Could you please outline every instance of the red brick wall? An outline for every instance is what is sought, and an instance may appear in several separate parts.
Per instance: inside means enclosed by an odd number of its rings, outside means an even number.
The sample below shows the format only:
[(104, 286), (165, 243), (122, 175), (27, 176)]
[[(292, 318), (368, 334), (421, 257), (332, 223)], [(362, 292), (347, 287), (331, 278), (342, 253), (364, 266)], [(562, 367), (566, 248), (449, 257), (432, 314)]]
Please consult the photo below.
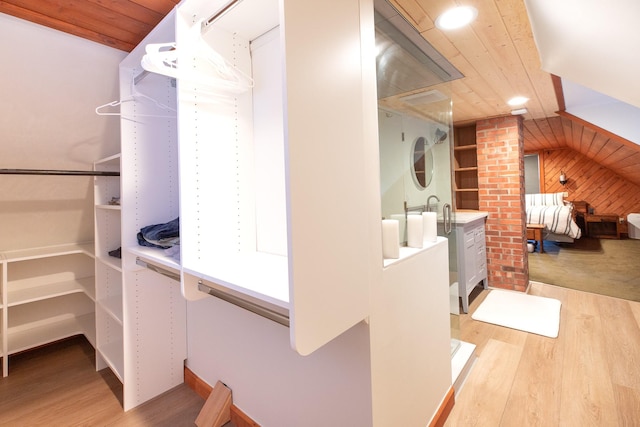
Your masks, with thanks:
[(521, 116), (509, 116), (477, 121), (476, 126), (476, 135), (478, 162), (479, 194), (479, 210), (489, 212), (486, 224), (488, 281), (492, 287), (522, 291), (526, 291), (529, 281), (528, 259), (526, 248), (526, 224), (524, 216), (524, 180), (523, 121)]

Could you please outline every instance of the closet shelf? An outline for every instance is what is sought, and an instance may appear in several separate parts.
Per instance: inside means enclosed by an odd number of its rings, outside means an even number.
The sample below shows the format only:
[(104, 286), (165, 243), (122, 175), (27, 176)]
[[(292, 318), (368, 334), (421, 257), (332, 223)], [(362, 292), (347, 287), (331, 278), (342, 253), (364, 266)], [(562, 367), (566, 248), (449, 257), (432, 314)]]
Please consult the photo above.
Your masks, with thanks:
[(67, 281), (49, 284), (45, 284), (38, 286), (15, 289), (11, 290), (11, 282), (8, 283), (8, 307), (15, 306), (75, 293), (84, 293), (95, 301), (95, 295), (93, 291), (94, 281), (94, 277), (87, 277), (74, 280)]
[(26, 350), (62, 339), (82, 334), (90, 341), (92, 345), (95, 345), (95, 317), (93, 312), (82, 316), (66, 318), (44, 324), (42, 322), (38, 323), (33, 327), (8, 328), (8, 355)]
[(123, 341), (115, 341), (104, 345), (98, 346), (97, 350), (110, 368), (120, 381), (120, 382), (124, 384), (124, 355), (122, 350), (123, 346)]
[(68, 244), (34, 248), (1, 252), (6, 262), (13, 262), (59, 256), (75, 254), (84, 254), (91, 257), (94, 257), (94, 246), (92, 241), (87, 243), (73, 244)]
[(121, 326), (123, 325), (123, 320), (122, 295), (115, 295), (108, 298), (98, 300), (97, 303), (99, 307)]
[(96, 210), (97, 209), (110, 210), (114, 210), (119, 211), (121, 210), (121, 206), (119, 205), (99, 204), (101, 205), (95, 205)]
[(121, 154), (120, 153), (100, 159), (94, 162), (95, 165), (106, 165), (111, 164), (115, 166), (119, 166), (120, 162)]
[(475, 150), (477, 149), (477, 145), (475, 144), (468, 144), (470, 145), (466, 145), (454, 146), (454, 151), (458, 151)]
[(119, 272), (122, 272), (122, 261), (121, 259), (106, 255), (104, 256), (100, 255), (95, 258), (103, 264)]
[(197, 279), (202, 279), (219, 289), (251, 300), (258, 304), (264, 304), (275, 307), (283, 313), (288, 313), (289, 307), (289, 286), (288, 259), (284, 256), (255, 252), (257, 253), (223, 259), (219, 259), (215, 276), (203, 274), (204, 268), (192, 268), (185, 266), (183, 271)]

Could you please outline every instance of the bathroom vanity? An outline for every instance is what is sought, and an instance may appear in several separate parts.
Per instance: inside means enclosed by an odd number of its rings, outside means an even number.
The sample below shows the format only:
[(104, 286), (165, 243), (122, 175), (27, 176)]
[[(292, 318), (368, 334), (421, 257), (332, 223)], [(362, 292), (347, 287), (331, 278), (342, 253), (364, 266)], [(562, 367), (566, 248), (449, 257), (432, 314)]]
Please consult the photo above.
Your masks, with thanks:
[(488, 286), (487, 277), (487, 266), (485, 232), (485, 221), (488, 213), (480, 211), (455, 211), (453, 222), (455, 228), (458, 263), (458, 279), (459, 295), (462, 300), (463, 313), (468, 313), (469, 301), (469, 296), (476, 286), (481, 283), (485, 290)]

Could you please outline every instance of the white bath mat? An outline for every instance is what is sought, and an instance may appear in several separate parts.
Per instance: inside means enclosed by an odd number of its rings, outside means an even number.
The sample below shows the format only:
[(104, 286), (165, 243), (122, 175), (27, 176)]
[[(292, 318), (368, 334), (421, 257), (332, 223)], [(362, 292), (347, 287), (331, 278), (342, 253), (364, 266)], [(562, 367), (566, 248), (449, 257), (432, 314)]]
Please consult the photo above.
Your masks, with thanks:
[(493, 289), (472, 315), (472, 319), (528, 332), (553, 338), (557, 338), (559, 330), (561, 301), (555, 299), (530, 295), (521, 292), (500, 290)]

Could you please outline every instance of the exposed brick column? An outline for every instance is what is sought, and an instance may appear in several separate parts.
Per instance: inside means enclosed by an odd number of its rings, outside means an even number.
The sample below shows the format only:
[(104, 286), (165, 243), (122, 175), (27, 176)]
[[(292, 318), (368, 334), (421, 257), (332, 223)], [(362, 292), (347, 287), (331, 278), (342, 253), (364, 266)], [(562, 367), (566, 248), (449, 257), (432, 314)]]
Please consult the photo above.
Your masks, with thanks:
[(524, 170), (524, 150), (523, 120), (521, 116), (508, 116), (478, 121), (476, 125), (479, 189), (479, 209), (489, 213), (486, 224), (488, 281), (492, 287), (522, 291), (526, 291), (529, 281), (529, 275), (526, 239), (526, 223), (523, 213), (525, 209)]

